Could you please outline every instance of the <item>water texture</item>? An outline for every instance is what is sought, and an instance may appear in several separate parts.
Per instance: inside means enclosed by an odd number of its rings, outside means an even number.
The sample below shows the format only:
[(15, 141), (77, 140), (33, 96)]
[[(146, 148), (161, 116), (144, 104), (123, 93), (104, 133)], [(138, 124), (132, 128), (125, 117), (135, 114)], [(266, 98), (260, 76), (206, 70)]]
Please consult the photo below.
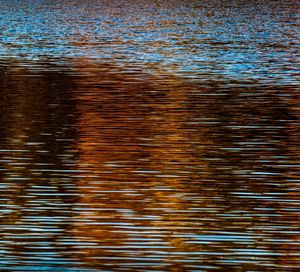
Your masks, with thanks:
[(300, 128), (299, 1), (118, 1), (107, 1), (1, 1), (0, 22), (0, 271), (51, 271), (56, 272), (99, 271), (300, 271), (300, 185)]

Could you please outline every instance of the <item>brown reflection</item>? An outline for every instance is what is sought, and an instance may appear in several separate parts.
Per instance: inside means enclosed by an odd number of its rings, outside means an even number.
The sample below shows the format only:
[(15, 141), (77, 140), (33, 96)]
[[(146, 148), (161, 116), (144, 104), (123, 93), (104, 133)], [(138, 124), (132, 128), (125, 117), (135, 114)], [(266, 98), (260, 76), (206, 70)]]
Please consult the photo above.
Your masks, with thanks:
[[(275, 198), (287, 189), (285, 169), (280, 165), (280, 158), (284, 155), (290, 120), (294, 117), (284, 97), (290, 88), (279, 89), (262, 86), (246, 86), (238, 82), (214, 83), (203, 85), (188, 82), (160, 71), (152, 78), (136, 71), (132, 72), (111, 65), (100, 67), (84, 61), (75, 66), (79, 73), (76, 80), (78, 87), (75, 93), (79, 115), (77, 148), (79, 152), (78, 168), (82, 173), (77, 182), (80, 197), (74, 230), (74, 234), (80, 242), (89, 241), (91, 246), (74, 250), (85, 263), (98, 267), (118, 267), (137, 268), (141, 263), (146, 267), (176, 269), (182, 270), (205, 267), (212, 270), (233, 267), (240, 270), (257, 269), (268, 271), (268, 266), (275, 263), (283, 253), (280, 249), (280, 242), (274, 234), (278, 224), (289, 227), (293, 222), (286, 222), (278, 210), (278, 202)], [(254, 255), (255, 259), (249, 258), (249, 251)]]
[[(278, 209), (282, 219), (281, 221), (277, 222), (277, 229), (276, 233), (272, 232), (276, 238), (280, 240), (280, 246), (276, 248), (276, 252), (279, 256), (277, 266), (283, 271), (299, 271), (300, 263), (299, 255), (300, 251), (299, 228), (300, 217), (299, 216), (299, 175), (300, 171), (299, 166), (299, 150), (300, 132), (299, 128), (300, 116), (299, 97), (294, 88), (289, 88), (289, 95), (285, 97), (285, 98), (288, 103), (290, 113), (291, 111), (292, 117), (287, 124), (287, 138), (283, 145), (283, 157), (281, 160), (281, 164), (285, 167), (286, 177), (286, 185), (287, 189), (278, 202)], [(275, 243), (274, 239), (271, 243)]]
[(20, 265), (45, 266), (48, 260), (55, 264), (55, 259), (68, 254), (66, 248), (59, 244), (59, 240), (65, 235), (68, 228), (68, 223), (61, 208), (67, 209), (73, 201), (72, 190), (72, 181), (69, 176), (69, 170), (73, 169), (74, 153), (73, 145), (74, 137), (73, 123), (75, 119), (72, 102), (69, 91), (72, 85), (71, 79), (64, 73), (56, 71), (60, 69), (47, 64), (6, 62), (2, 66), (4, 71), (0, 78), (0, 90), (2, 98), (0, 102), (0, 152), (1, 174), (0, 212), (1, 246), (1, 260), (11, 266)]
[[(177, 211), (186, 211), (189, 204), (182, 200), (186, 175), (184, 169), (191, 159), (188, 150), (189, 145), (182, 125), (187, 117), (188, 112), (184, 105), (186, 97), (183, 89), (178, 89), (178, 83), (175, 78), (161, 78), (162, 86), (156, 86), (143, 74), (132, 75), (129, 71), (121, 71), (116, 67), (107, 67), (107, 71), (102, 71), (100, 66), (85, 65), (79, 68), (84, 77), (77, 79), (78, 88), (76, 95), (79, 115), (77, 147), (79, 151), (78, 168), (85, 173), (77, 182), (81, 195), (79, 204), (82, 208), (73, 232), (79, 239), (96, 242), (98, 246), (80, 250), (85, 261), (98, 267), (100, 260), (106, 259), (105, 265), (136, 267), (140, 262), (147, 266), (163, 267), (167, 265), (175, 266), (176, 261), (183, 258), (184, 252), (188, 248), (180, 238), (176, 236), (177, 228), (188, 227), (189, 223), (185, 223), (187, 214), (181, 213), (177, 214)], [(179, 252), (180, 257), (173, 256), (167, 257), (169, 252)], [(120, 261), (110, 261), (108, 257), (114, 257)], [(168, 90), (174, 86), (174, 91)], [(165, 253), (159, 254), (162, 249)]]
[[(298, 161), (290, 150), (295, 148), (293, 138), (294, 133), (298, 118), (296, 113), (291, 107), (294, 88), (288, 87), (281, 88), (261, 86), (250, 86), (240, 87), (238, 81), (226, 84), (226, 91), (219, 85), (212, 85), (199, 97), (197, 93), (191, 95), (191, 109), (194, 119), (205, 118), (213, 121), (205, 124), (193, 123), (193, 128), (198, 127), (205, 135), (211, 139), (211, 145), (207, 147), (204, 157), (208, 164), (207, 172), (208, 176), (201, 186), (210, 190), (209, 199), (214, 198), (213, 207), (218, 206), (218, 212), (214, 215), (216, 225), (207, 228), (208, 232), (215, 230), (233, 237), (228, 244), (220, 243), (221, 250), (230, 255), (217, 260), (224, 267), (233, 265), (228, 262), (234, 255), (235, 265), (238, 269), (255, 269), (255, 271), (269, 271), (268, 265), (272, 262), (277, 271), (297, 271), (293, 267), (297, 264), (296, 235), (289, 235), (290, 230), (297, 229), (297, 220), (291, 216), (292, 210), (297, 211), (297, 205), (288, 192), (295, 189), (291, 181), (295, 182), (297, 176), (291, 177), (286, 172), (292, 162)], [(255, 261), (251, 261), (248, 255), (250, 251), (255, 257)], [(283, 258), (288, 265), (281, 265), (277, 264)], [(199, 146), (193, 144), (192, 149), (195, 153)], [(233, 238), (236, 234), (241, 235), (240, 240)], [(191, 134), (195, 142), (198, 134)]]
[(77, 59), (68, 70), (46, 64), (10, 64), (0, 79), (1, 94), (4, 99), (0, 101), (0, 145), (1, 165), (0, 224), (1, 234), (0, 257), (10, 258), (10, 264), (44, 266), (49, 264), (82, 269), (88, 268), (136, 271), (154, 270), (171, 271), (225, 271), (232, 268), (238, 271), (272, 271), (271, 267), (276, 267), (276, 271), (297, 271), (298, 235), (297, 173), (299, 108), (291, 87), (272, 87), (224, 80), (224, 85), (212, 82), (203, 84), (188, 81), (158, 70), (150, 77), (134, 66), (120, 68), (114, 64), (95, 64), (83, 59)]

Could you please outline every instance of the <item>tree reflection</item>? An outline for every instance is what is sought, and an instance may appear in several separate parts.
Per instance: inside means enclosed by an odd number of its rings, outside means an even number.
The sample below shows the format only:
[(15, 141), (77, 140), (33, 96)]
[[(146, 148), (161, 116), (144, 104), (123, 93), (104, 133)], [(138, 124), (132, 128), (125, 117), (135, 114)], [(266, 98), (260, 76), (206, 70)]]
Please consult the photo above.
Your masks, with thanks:
[(292, 271), (297, 263), (297, 234), (290, 233), (297, 228), (297, 168), (290, 167), (297, 159), (297, 143), (299, 116), (298, 106), (291, 99), (292, 87), (279, 88), (245, 84), (223, 80), (224, 84), (191, 82), (158, 70), (151, 77), (136, 67), (119, 67), (111, 63), (95, 64), (81, 58), (68, 64), (69, 70), (46, 64), (10, 64), (5, 74), (0, 77), (1, 95), (5, 98), (0, 101), (1, 207), (1, 255), (12, 264), (44, 266), (48, 263), (70, 267), (141, 271), (145, 269), (179, 271), (199, 270), (222, 271), (229, 269), (270, 271), (271, 265)]
[(9, 262), (12, 267), (17, 264), (32, 265), (44, 265), (48, 261), (53, 264), (60, 263), (58, 259), (64, 255), (69, 255), (66, 250), (58, 241), (65, 235), (69, 225), (68, 220), (61, 208), (66, 209), (73, 203), (72, 188), (72, 181), (69, 170), (73, 169), (74, 155), (73, 143), (74, 139), (74, 107), (70, 96), (71, 80), (66, 74), (53, 71), (55, 67), (44, 64), (29, 63), (5, 63), (7, 69), (0, 79), (0, 91), (3, 98), (0, 102), (0, 119), (1, 189), (1, 221), (2, 259), (4, 263)]
[[(150, 267), (165, 267), (183, 269), (208, 265), (215, 268), (233, 266), (239, 269), (267, 269), (267, 264), (275, 261), (279, 244), (270, 244), (267, 239), (273, 239), (273, 232), (267, 230), (276, 226), (281, 217), (277, 217), (277, 205), (271, 197), (279, 191), (286, 190), (285, 171), (279, 164), (287, 137), (288, 130), (287, 121), (293, 118), (288, 106), (288, 102), (279, 95), (281, 91), (261, 86), (241, 87), (241, 83), (227, 82), (229, 89), (215, 83), (203, 86), (183, 81), (170, 75), (160, 74), (151, 79), (142, 74), (135, 77), (113, 66), (107, 67), (107, 72), (103, 67), (90, 66), (78, 67), (84, 76), (76, 80), (79, 87), (76, 93), (79, 117), (77, 147), (79, 151), (78, 168), (86, 173), (78, 180), (78, 188), (83, 191), (79, 205), (83, 207), (73, 231), (82, 240), (89, 239), (99, 245), (80, 252), (86, 262), (99, 266), (99, 260), (106, 260), (105, 265), (111, 266), (119, 264), (135, 267), (141, 262)], [(254, 252), (255, 261), (247, 258), (249, 249)], [(113, 256), (119, 260), (108, 259)]]

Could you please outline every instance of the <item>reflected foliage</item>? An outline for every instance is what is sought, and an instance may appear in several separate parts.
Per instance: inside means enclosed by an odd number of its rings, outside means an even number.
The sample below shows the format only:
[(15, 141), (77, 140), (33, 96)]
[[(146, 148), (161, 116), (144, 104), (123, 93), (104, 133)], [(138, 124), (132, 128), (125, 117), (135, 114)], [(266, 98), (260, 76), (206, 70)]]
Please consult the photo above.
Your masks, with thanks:
[(292, 1), (142, 1), (49, 1), (40, 1), (3, 1), (1, 8), (0, 35), (0, 271), (7, 271), (205, 271), (299, 271), (299, 195), (299, 126), (300, 122), (299, 99), (299, 46), (297, 30), (299, 2)]
[(178, 271), (223, 271), (230, 268), (239, 271), (296, 271), (297, 261), (297, 201), (297, 160), (299, 111), (294, 87), (269, 87), (258, 84), (251, 86), (241, 82), (228, 81), (221, 84), (214, 82), (204, 84), (187, 80), (158, 71), (151, 76), (140, 71), (124, 70), (112, 64), (98, 65), (85, 59), (73, 60), (72, 70), (43, 63), (37, 64), (6, 63), (6, 72), (1, 78), (1, 93), (4, 98), (1, 102), (1, 237), (2, 267), (43, 267), (47, 270), (59, 265), (61, 270), (83, 269), (87, 271), (96, 269), (139, 271), (147, 270)]

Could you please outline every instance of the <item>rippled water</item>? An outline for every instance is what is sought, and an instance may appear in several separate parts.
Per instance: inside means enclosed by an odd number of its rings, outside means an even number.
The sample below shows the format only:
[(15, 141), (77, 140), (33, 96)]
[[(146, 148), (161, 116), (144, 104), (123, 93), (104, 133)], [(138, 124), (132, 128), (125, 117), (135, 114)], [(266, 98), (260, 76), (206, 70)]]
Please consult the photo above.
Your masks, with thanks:
[(111, 1), (2, 1), (0, 15), (0, 237), (0, 271), (267, 271), (300, 271), (300, 233), (299, 160), (300, 156), (299, 57), (299, 4), (294, 1)]

